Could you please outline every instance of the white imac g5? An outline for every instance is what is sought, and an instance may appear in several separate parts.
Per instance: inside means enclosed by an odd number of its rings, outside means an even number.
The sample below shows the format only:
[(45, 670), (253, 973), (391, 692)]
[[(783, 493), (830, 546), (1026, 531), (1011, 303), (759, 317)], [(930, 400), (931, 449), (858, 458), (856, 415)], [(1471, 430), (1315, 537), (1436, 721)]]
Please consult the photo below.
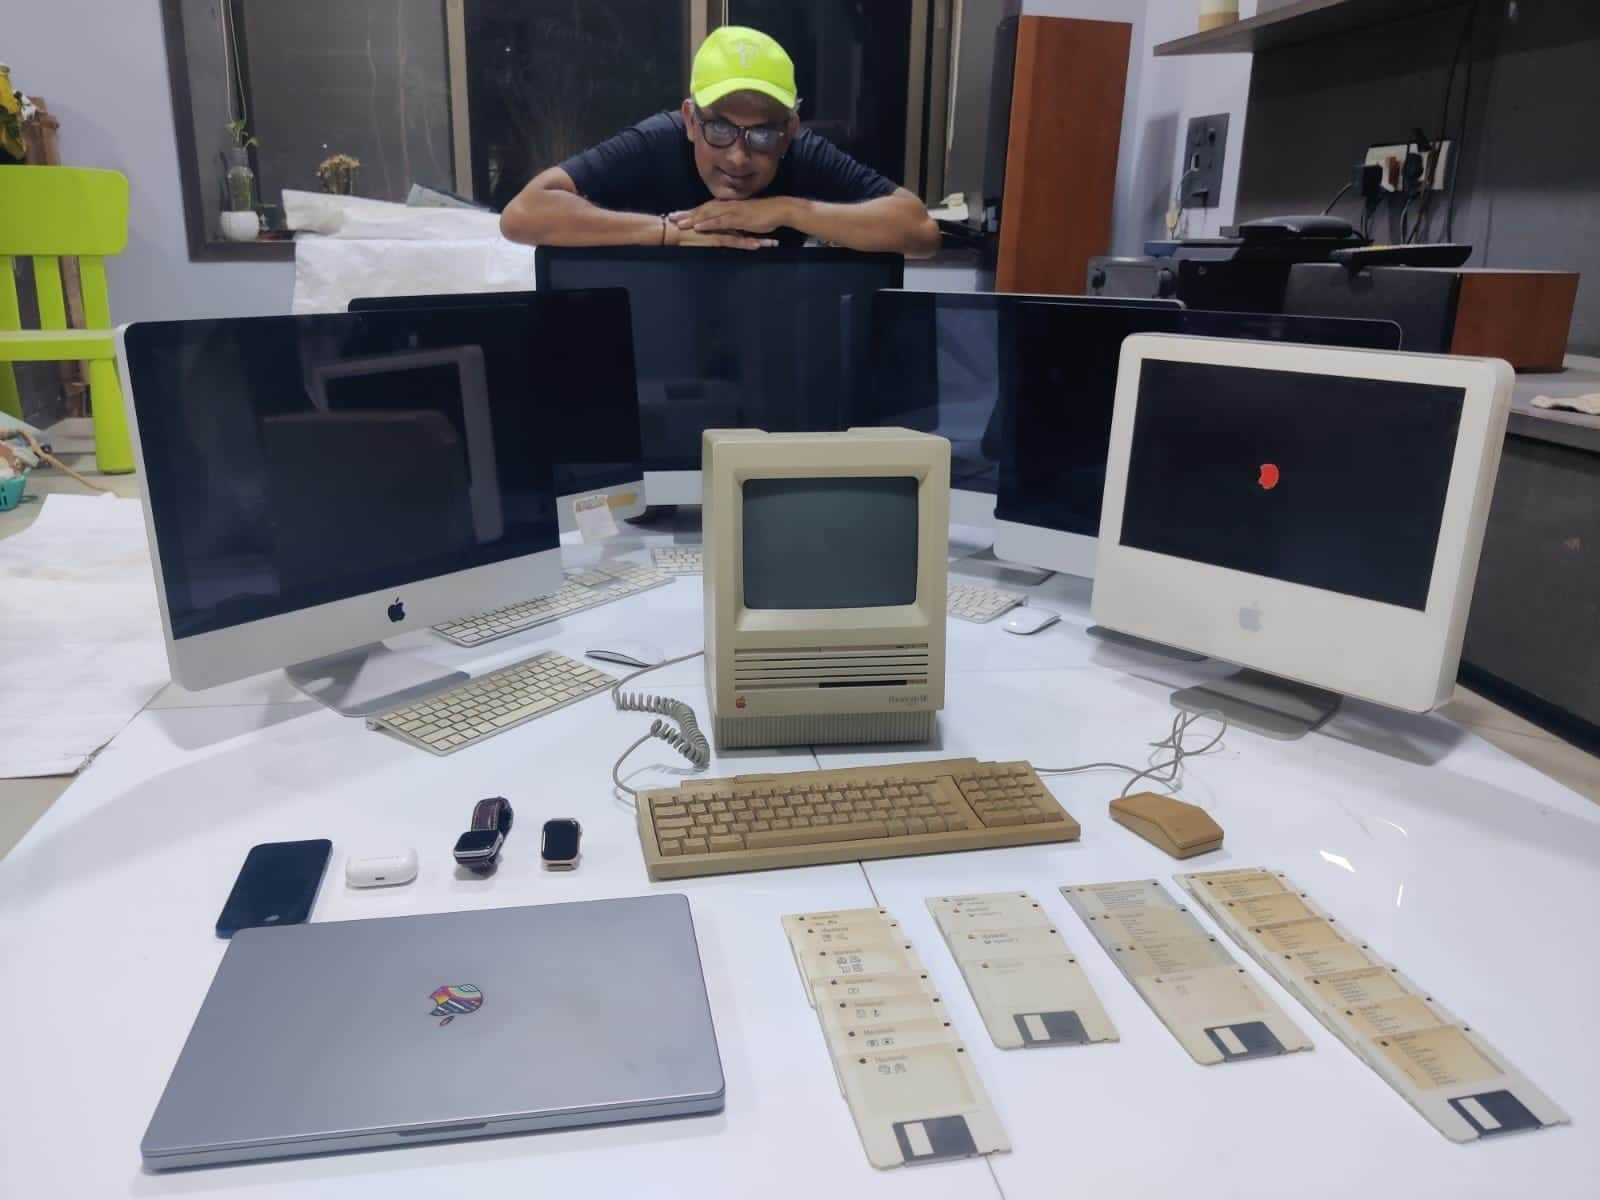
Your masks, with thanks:
[(1451, 694), (1506, 426), (1513, 374), (1503, 361), (1175, 336), (1139, 335), (1123, 343), (1091, 612), (1097, 622), (1112, 629), (1225, 660), (1246, 669), (1227, 679), (1175, 694), (1179, 708), (1223, 710), (1235, 722), (1279, 738), (1299, 736), (1329, 716), (1344, 695), (1418, 713), (1434, 708)]
[(611, 288), (542, 293), (533, 291), (454, 293), (356, 298), (347, 307), (353, 313), (454, 309), (518, 309), (524, 318), (533, 392), (529, 399), (543, 415), (542, 435), (553, 447), (560, 528), (563, 533), (577, 530), (574, 502), (586, 496), (604, 494), (614, 517), (625, 520), (645, 512), (639, 397), (634, 362), (629, 301), (625, 289)]
[(554, 480), (537, 404), (530, 404), (524, 320), (508, 309), (412, 312), (136, 323), (118, 331), (118, 346), (171, 672), (177, 683), (198, 690), (281, 666), (308, 695), (348, 715), (365, 715), (466, 679), (466, 675), (381, 646), (383, 638), (553, 591), (561, 585)]
[(828, 434), (768, 433), (757, 430), (709, 430), (704, 433), (703, 506), (706, 674), (718, 748), (921, 741), (932, 737), (944, 697), (950, 445), (944, 437), (884, 427)]

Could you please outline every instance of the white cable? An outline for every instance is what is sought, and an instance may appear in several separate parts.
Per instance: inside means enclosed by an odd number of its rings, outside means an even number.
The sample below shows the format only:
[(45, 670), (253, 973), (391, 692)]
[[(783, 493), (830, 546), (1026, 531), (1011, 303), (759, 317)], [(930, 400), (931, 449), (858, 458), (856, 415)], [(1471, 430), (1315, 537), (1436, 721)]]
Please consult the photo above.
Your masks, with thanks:
[(647, 672), (702, 657), (701, 650), (640, 669), (616, 681), (611, 690), (613, 701), (618, 711), (633, 711), (659, 714), (648, 732), (631, 744), (614, 763), (612, 773), (614, 785), (632, 799), (625, 803), (636, 805), (637, 791), (621, 781), (620, 768), (629, 755), (653, 738), (664, 742), (676, 750), (697, 769), (704, 769), (709, 763), (711, 751), (692, 707), (686, 703), (667, 696), (623, 692), (622, 687)]
[[(1130, 765), (1112, 762), (1096, 762), (1069, 767), (1034, 767), (1038, 775), (1074, 774), (1094, 770), (1119, 770), (1131, 772), (1132, 776), (1119, 794), (1119, 798), (1127, 795), (1134, 785), (1143, 779), (1150, 778), (1174, 790), (1181, 775), (1182, 764), (1186, 758), (1208, 752), (1220, 742), (1228, 729), (1227, 718), (1218, 711), (1209, 710), (1201, 712), (1180, 712), (1175, 715), (1169, 736), (1151, 744), (1155, 751), (1170, 750), (1173, 757), (1143, 769)], [(1192, 750), (1184, 745), (1183, 739), (1192, 723), (1204, 718), (1215, 719), (1219, 727), (1215, 735), (1202, 746)]]

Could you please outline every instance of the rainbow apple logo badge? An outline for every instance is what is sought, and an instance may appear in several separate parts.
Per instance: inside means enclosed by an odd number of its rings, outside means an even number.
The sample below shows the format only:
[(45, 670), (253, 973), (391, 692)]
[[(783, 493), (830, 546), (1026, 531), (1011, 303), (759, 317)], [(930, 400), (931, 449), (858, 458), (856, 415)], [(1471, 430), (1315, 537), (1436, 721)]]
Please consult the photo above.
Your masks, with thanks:
[(432, 992), (431, 997), (434, 1007), (430, 1015), (441, 1017), (440, 1026), (448, 1025), (456, 1016), (473, 1013), (483, 1005), (484, 998), (479, 988), (472, 985), (445, 985)]

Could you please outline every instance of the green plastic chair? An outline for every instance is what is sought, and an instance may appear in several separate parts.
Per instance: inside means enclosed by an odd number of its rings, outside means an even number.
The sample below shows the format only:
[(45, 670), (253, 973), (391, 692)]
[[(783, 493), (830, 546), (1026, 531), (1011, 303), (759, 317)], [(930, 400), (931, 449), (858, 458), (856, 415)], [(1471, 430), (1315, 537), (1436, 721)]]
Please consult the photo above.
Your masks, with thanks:
[[(134, 469), (125, 405), (115, 360), (115, 345), (103, 259), (125, 249), (128, 233), (129, 189), (127, 179), (116, 171), (54, 166), (0, 166), (0, 409), (20, 417), (20, 399), (11, 362), (87, 361), (98, 467), (105, 473), (128, 473)], [(74, 331), (67, 326), (60, 265), (61, 256), (78, 256), (87, 329)], [(22, 330), (12, 259), (31, 256), (41, 325), (39, 330)]]

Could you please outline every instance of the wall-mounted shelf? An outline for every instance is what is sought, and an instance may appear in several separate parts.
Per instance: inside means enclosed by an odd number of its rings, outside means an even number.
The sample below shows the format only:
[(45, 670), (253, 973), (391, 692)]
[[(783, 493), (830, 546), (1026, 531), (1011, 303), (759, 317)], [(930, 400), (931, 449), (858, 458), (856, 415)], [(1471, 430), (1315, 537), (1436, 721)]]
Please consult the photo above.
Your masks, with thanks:
[(1298, 0), (1246, 20), (1160, 44), (1153, 49), (1156, 56), (1259, 52), (1325, 37), (1429, 11), (1461, 6), (1465, 0)]

